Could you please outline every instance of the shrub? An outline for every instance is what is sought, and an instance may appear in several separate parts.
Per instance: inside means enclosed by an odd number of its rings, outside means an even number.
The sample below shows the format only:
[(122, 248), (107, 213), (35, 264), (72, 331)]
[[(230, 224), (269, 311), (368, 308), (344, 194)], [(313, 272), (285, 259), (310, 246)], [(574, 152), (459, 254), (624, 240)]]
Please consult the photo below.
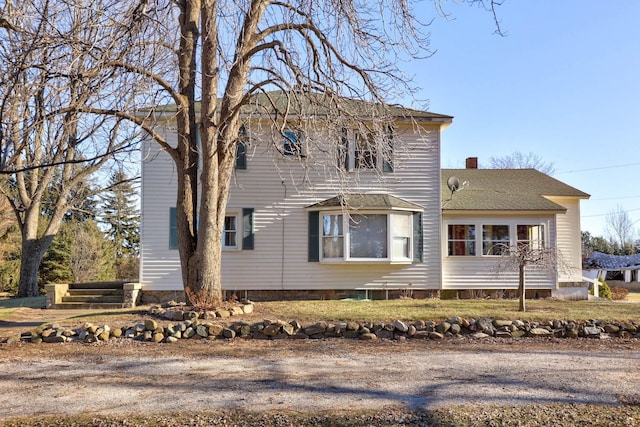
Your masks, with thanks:
[(625, 288), (619, 287), (615, 287), (611, 289), (612, 300), (622, 300), (626, 299), (629, 293), (629, 290)]
[(608, 285), (604, 279), (600, 278), (599, 279), (599, 283), (600, 281), (599, 288), (599, 297), (611, 300), (612, 299), (612, 295), (610, 287)]

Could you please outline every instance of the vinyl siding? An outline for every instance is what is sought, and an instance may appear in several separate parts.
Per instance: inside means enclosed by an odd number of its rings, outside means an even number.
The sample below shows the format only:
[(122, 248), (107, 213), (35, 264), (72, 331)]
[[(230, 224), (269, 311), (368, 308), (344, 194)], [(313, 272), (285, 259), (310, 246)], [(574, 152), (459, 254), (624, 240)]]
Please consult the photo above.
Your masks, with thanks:
[(551, 200), (567, 208), (566, 213), (557, 215), (557, 245), (561, 257), (567, 268), (560, 271), (559, 282), (582, 282), (582, 259), (581, 236), (580, 214), (579, 199), (571, 198), (547, 197)]
[[(333, 153), (326, 150), (334, 144), (320, 132), (308, 136), (307, 159), (283, 158), (271, 144), (264, 144), (270, 139), (254, 130), (247, 154), (247, 169), (235, 171), (227, 209), (227, 213), (241, 213), (243, 208), (254, 208), (254, 251), (230, 250), (223, 252), (223, 287), (230, 290), (352, 289), (417, 288), (439, 289), (441, 280), (440, 225), (440, 145), (438, 125), (431, 125), (417, 133), (410, 127), (399, 128), (394, 138), (394, 171), (381, 176), (371, 172), (351, 171), (346, 179), (339, 177)], [(383, 191), (425, 207), (423, 216), (424, 242), (424, 263), (395, 265), (387, 264), (333, 264), (307, 261), (308, 212), (305, 207), (338, 194), (338, 188), (348, 188), (353, 192)], [(145, 143), (143, 157), (141, 279), (146, 290), (178, 290), (182, 288), (178, 251), (169, 249), (169, 206), (175, 206), (176, 178), (172, 160), (153, 143)], [(310, 162), (324, 156), (325, 162), (318, 167)]]
[[(141, 223), (141, 247), (140, 280), (145, 288), (156, 290), (177, 290), (182, 289), (182, 283), (178, 250), (169, 249), (170, 217), (170, 208), (176, 206), (177, 178), (174, 164), (168, 154), (158, 150), (158, 146), (155, 142), (145, 141), (142, 146)], [(175, 145), (176, 139), (175, 134), (165, 132), (165, 136), (171, 145)]]

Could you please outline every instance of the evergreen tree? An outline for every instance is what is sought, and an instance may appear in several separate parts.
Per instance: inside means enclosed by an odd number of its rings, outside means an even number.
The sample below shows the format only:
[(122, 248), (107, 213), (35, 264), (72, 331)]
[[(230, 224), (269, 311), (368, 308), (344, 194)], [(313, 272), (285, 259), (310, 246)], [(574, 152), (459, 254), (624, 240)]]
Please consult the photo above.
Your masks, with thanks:
[(124, 172), (116, 172), (110, 179), (109, 191), (102, 196), (103, 201), (100, 218), (100, 222), (104, 225), (107, 238), (112, 241), (115, 248), (114, 254), (116, 270), (116, 277), (121, 280), (137, 280), (137, 270), (140, 238), (139, 227), (140, 215), (137, 203), (138, 195), (136, 190), (132, 184), (132, 180)]
[(71, 251), (73, 244), (74, 231), (67, 222), (60, 229), (45, 254), (39, 268), (39, 287), (42, 289), (43, 284), (54, 283), (73, 283), (73, 275), (70, 267)]

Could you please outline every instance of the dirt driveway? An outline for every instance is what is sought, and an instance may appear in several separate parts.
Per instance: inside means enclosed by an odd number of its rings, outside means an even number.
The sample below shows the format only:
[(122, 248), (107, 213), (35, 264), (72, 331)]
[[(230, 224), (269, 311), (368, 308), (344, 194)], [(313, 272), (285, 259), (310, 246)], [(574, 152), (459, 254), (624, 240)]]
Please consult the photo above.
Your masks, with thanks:
[(517, 405), (555, 403), (583, 403), (614, 404), (631, 401), (640, 402), (640, 342), (612, 340), (477, 341), (417, 342), (360, 342), (343, 339), (315, 341), (183, 341), (173, 344), (155, 344), (116, 339), (100, 344), (16, 344), (0, 346), (0, 398), (3, 408), (0, 420), (26, 415), (67, 414), (147, 414), (241, 408), (256, 411), (292, 410), (311, 411), (384, 408), (431, 409), (454, 404)]

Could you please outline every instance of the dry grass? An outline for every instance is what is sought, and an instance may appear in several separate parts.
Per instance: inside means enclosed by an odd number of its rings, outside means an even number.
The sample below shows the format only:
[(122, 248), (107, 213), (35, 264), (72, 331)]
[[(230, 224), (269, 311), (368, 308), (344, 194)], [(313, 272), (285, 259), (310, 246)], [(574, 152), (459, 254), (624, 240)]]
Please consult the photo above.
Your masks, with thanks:
[(635, 302), (640, 303), (640, 291), (630, 291), (630, 292), (627, 296), (626, 300), (631, 302)]
[(497, 426), (513, 426), (526, 427), (549, 426), (563, 427), (586, 426), (614, 426), (619, 427), (640, 425), (640, 416), (637, 406), (616, 406), (561, 404), (546, 405), (477, 407), (473, 406), (452, 407), (425, 411), (413, 411), (391, 408), (378, 412), (361, 411), (356, 408), (328, 413), (303, 413), (288, 411), (282, 411), (278, 413), (257, 413), (232, 411), (173, 414), (163, 414), (148, 416), (133, 415), (125, 417), (121, 416), (87, 415), (64, 417), (58, 416), (37, 418), (31, 417), (8, 421), (5, 426), (132, 426), (166, 426), (170, 425), (213, 426), (224, 425), (245, 426), (369, 426), (423, 425), (432, 427)]
[(456, 315), (467, 318), (478, 318), (485, 317), (503, 319), (517, 319), (534, 321), (560, 319), (586, 320), (590, 319), (613, 320), (640, 320), (640, 305), (603, 301), (576, 301), (534, 300), (527, 301), (528, 311), (524, 313), (518, 312), (518, 302), (514, 300), (452, 300), (422, 299), (406, 300), (358, 301), (287, 301), (258, 303), (266, 316), (268, 314), (278, 318), (305, 320), (321, 319), (333, 321), (372, 320), (388, 321), (397, 319), (410, 320), (442, 320)]

